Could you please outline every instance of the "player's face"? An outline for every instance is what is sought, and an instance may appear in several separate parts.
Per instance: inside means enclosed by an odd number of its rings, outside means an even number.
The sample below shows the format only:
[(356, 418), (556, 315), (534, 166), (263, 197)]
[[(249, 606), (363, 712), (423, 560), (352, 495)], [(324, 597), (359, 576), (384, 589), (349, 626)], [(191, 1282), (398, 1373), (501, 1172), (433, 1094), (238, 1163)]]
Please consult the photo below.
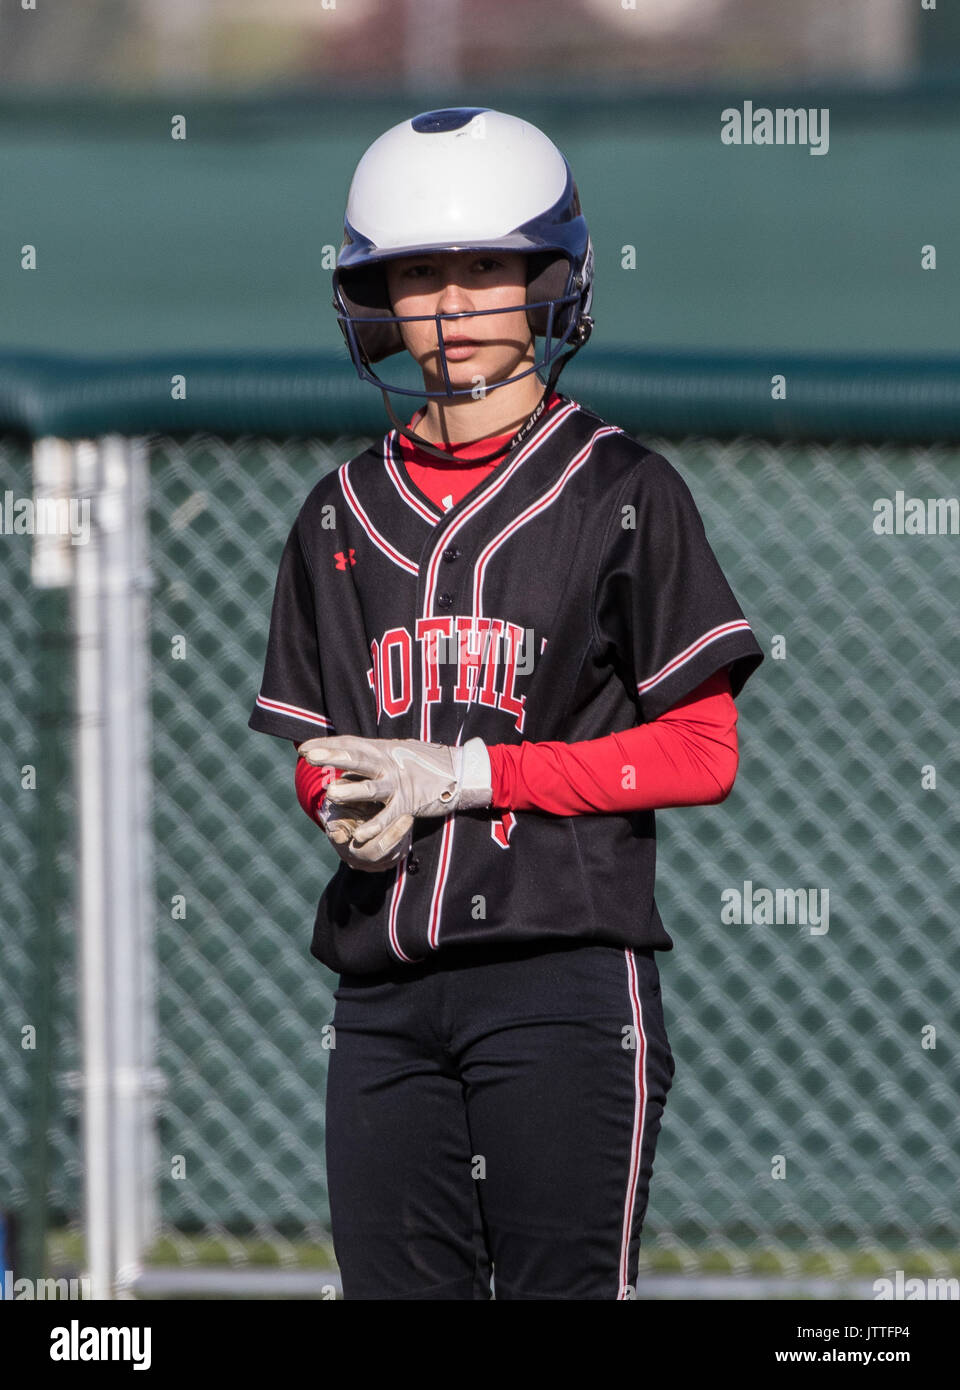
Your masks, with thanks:
[[(429, 252), (386, 263), (387, 284), (395, 315), (429, 315), (509, 308), (526, 302), (526, 260), (519, 252)], [(534, 364), (533, 337), (523, 308), (516, 311), (442, 322), (441, 328), (451, 384), (464, 388), (475, 384), (478, 377), (492, 384)], [(436, 322), (429, 320), (399, 325), (404, 344), (422, 369), (426, 389), (444, 389)]]

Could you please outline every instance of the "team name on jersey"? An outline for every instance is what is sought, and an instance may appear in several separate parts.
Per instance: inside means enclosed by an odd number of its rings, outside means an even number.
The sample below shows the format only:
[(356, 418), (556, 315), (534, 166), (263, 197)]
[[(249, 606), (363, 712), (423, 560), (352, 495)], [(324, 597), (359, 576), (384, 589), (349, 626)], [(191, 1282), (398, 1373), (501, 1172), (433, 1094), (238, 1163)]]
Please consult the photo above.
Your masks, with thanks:
[[(452, 684), (452, 699), (459, 704), (476, 704), (497, 709), (513, 719), (517, 730), (522, 732), (525, 696), (516, 689), (517, 678), (531, 674), (534, 662), (534, 632), (502, 617), (461, 615), (439, 615), (417, 619), (415, 635), (405, 626), (392, 627), (371, 643), (372, 665), (366, 673), (377, 703), (377, 716), (400, 717), (410, 710), (414, 700), (414, 653), (416, 644), (422, 675), (421, 705), (438, 704)], [(547, 641), (544, 637), (539, 644), (541, 654)]]

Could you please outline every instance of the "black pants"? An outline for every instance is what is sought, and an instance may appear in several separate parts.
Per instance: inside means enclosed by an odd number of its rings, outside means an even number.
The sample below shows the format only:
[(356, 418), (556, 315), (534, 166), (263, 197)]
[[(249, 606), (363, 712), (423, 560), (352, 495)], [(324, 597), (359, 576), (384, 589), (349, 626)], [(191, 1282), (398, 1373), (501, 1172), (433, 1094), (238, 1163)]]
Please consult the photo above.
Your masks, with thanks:
[(675, 1070), (660, 1003), (659, 975), (654, 952), (602, 944), (553, 942), (538, 946), (448, 948), (431, 961), (373, 976), (341, 976), (335, 995), (335, 1045), (330, 1051), (327, 1096), (326, 1159), (334, 1245), (346, 1299), (490, 1299), (498, 1299), (625, 1299), (633, 1297), (640, 1240), (661, 1117)]

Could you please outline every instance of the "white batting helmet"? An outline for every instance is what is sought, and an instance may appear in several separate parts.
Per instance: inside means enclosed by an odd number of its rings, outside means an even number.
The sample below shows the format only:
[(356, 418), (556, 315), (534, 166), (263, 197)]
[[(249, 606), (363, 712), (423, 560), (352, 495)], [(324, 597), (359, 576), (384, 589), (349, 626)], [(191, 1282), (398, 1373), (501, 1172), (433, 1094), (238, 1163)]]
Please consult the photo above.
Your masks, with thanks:
[[(525, 307), (532, 333), (545, 339), (542, 358), (529, 369), (489, 386), (489, 390), (549, 366), (551, 389), (562, 367), (590, 336), (593, 275), (592, 243), (569, 165), (559, 150), (538, 128), (519, 118), (486, 108), (462, 107), (426, 112), (391, 128), (371, 145), (358, 163), (349, 191), (342, 244), (333, 274), (334, 308), (359, 377), (398, 394), (447, 398), (471, 394), (472, 388), (451, 388), (440, 322), (474, 316), (478, 311), (435, 315), (445, 390), (430, 392), (389, 385), (370, 370), (370, 365), (404, 349), (399, 325), (411, 317), (394, 315), (383, 268), (385, 260), (425, 252), (484, 250), (520, 251), (528, 257), (526, 304), (489, 312), (512, 312)], [(571, 348), (562, 358), (558, 352), (567, 343)]]

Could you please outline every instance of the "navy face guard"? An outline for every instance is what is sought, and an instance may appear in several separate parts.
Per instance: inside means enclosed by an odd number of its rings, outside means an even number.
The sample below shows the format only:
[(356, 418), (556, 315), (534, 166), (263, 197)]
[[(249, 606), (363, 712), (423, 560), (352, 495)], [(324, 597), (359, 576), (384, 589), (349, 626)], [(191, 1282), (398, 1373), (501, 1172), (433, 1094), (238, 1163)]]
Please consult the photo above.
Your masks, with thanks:
[(408, 388), (386, 383), (370, 368), (370, 360), (360, 342), (357, 325), (369, 326), (370, 320), (363, 316), (349, 313), (344, 305), (334, 300), (337, 316), (357, 371), (362, 379), (394, 394), (441, 399), (475, 395), (477, 387), (473, 386), (455, 388), (451, 385), (442, 324), (473, 317), (538, 310), (546, 310), (545, 348), (543, 357), (532, 366), (501, 381), (484, 385), (484, 391), (491, 391), (554, 365), (561, 349), (571, 340), (579, 347), (585, 342), (593, 325), (588, 315), (581, 315), (578, 320), (572, 313), (567, 314), (568, 324), (564, 334), (554, 342), (553, 327), (558, 307), (578, 304), (580, 292), (575, 290), (558, 298), (491, 309), (419, 315), (378, 314), (377, 323), (389, 324), (432, 321), (436, 324), (437, 346), (444, 383), (443, 391), (427, 391), (422, 385), (418, 388)]

